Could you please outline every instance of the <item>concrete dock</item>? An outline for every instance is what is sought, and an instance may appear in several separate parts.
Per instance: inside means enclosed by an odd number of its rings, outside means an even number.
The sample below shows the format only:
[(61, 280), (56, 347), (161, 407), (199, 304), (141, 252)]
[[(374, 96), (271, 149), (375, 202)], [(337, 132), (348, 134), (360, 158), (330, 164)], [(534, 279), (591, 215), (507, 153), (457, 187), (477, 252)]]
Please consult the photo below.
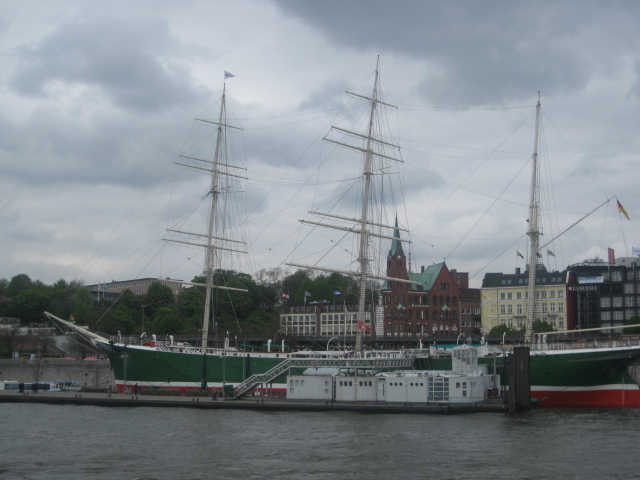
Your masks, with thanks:
[(316, 412), (345, 411), (366, 413), (439, 414), (491, 413), (505, 413), (505, 406), (497, 404), (479, 405), (451, 405), (395, 404), (309, 402), (291, 401), (280, 399), (224, 400), (214, 400), (210, 397), (166, 396), (156, 395), (150, 396), (125, 394), (74, 392), (49, 392), (45, 391), (20, 393), (15, 391), (0, 391), (0, 403), (19, 403), (69, 405), (87, 405), (105, 407), (141, 407), (251, 410), (269, 412), (283, 411)]

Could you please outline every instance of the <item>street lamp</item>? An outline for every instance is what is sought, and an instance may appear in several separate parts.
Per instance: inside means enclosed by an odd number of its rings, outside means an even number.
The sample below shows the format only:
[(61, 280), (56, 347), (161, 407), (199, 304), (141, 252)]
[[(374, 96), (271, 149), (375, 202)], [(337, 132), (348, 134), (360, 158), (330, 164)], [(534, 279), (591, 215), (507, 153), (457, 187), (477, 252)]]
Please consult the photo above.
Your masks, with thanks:
[(331, 341), (336, 339), (339, 337), (333, 337), (327, 342), (327, 345), (326, 350), (328, 354), (329, 351), (329, 345)]

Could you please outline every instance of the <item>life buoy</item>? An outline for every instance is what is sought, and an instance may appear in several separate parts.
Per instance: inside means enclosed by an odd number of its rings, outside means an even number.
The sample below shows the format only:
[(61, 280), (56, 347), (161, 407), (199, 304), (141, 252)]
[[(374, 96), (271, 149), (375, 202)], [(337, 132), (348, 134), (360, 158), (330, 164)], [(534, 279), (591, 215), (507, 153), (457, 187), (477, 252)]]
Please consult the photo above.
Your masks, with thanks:
[(113, 386), (111, 390), (112, 392), (113, 393), (117, 393), (117, 389), (114, 385), (114, 388)]

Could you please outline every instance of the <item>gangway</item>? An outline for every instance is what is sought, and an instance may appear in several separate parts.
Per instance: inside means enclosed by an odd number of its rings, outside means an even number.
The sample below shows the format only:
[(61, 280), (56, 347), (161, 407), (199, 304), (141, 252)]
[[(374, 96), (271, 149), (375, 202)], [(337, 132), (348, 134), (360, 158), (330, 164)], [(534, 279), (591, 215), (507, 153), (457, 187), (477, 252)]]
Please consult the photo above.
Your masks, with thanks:
[(281, 376), (287, 372), (292, 368), (324, 368), (363, 369), (380, 371), (385, 370), (392, 370), (414, 368), (414, 360), (411, 356), (402, 358), (357, 358), (337, 359), (297, 358), (290, 358), (285, 360), (270, 370), (262, 374), (256, 374), (251, 376), (246, 379), (234, 389), (234, 399), (239, 399), (260, 384), (266, 384)]

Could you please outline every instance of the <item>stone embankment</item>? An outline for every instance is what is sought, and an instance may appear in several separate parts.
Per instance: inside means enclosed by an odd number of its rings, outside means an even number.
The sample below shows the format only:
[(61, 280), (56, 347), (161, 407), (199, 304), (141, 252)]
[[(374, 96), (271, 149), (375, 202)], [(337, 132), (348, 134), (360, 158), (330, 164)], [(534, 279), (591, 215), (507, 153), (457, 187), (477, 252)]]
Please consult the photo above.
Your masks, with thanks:
[(55, 381), (71, 381), (82, 387), (90, 389), (95, 388), (104, 388), (108, 385), (114, 385), (115, 379), (108, 360), (83, 360), (61, 359), (40, 359), (35, 358), (23, 360), (0, 360), (0, 381), (20, 381), (25, 383)]

